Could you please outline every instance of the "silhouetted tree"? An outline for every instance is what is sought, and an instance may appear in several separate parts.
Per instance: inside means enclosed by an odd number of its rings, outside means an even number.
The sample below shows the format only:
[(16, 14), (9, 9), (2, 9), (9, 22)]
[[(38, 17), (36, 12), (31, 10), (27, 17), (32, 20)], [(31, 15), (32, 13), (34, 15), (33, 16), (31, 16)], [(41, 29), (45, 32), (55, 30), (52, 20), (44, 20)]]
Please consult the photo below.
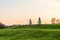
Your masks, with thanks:
[(30, 18), (29, 21), (29, 25), (32, 25), (32, 22)]
[(38, 23), (39, 24), (41, 24), (41, 20), (39, 16)]
[(56, 18), (52, 18), (51, 21), (52, 24), (55, 24)]
[(56, 20), (57, 24), (59, 24), (59, 19)]
[(5, 28), (5, 25), (1, 23), (0, 24), (0, 28)]

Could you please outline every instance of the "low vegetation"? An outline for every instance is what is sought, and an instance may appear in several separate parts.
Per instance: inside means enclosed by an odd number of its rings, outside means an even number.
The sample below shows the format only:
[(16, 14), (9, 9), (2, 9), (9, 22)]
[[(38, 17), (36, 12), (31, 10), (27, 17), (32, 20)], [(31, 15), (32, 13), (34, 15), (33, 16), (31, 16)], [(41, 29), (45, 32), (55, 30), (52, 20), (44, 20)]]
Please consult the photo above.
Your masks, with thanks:
[(31, 26), (26, 25), (20, 26), (22, 25), (18, 26), (14, 26), (9, 28), (1, 29), (0, 30), (0, 40), (60, 40), (60, 25), (59, 24), (57, 25), (58, 24), (54, 25), (49, 25), (51, 24), (47, 25), (46, 24), (44, 25), (29, 25)]

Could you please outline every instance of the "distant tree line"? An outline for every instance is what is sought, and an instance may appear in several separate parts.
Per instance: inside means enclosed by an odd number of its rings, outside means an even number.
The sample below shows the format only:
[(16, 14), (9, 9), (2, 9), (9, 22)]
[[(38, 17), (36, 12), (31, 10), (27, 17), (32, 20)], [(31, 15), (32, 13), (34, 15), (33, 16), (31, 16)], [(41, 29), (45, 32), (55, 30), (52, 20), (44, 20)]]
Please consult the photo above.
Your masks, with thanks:
[[(55, 18), (52, 18), (51, 20), (51, 24), (60, 24), (60, 20)], [(7, 26), (4, 24), (0, 23), (0, 28), (4, 28), (8, 27), (19, 26), (17, 25)], [(39, 16), (37, 23), (37, 25), (41, 25), (41, 18)], [(29, 25), (33, 25), (32, 22), (31, 18), (30, 20), (29, 18)], [(22, 28), (22, 25), (18, 25), (21, 26)]]
[(60, 24), (60, 20), (55, 18), (52, 18), (51, 21), (52, 24)]
[[(52, 18), (51, 20), (51, 24), (60, 24), (60, 20), (55, 18)], [(41, 18), (39, 16), (37, 24), (40, 25), (41, 23)], [(29, 25), (32, 25), (32, 21), (33, 20), (29, 19)]]
[[(38, 20), (37, 24), (38, 23), (39, 26), (41, 23), (41, 18), (39, 16)], [(32, 21), (33, 20), (29, 19), (29, 25), (32, 25)]]

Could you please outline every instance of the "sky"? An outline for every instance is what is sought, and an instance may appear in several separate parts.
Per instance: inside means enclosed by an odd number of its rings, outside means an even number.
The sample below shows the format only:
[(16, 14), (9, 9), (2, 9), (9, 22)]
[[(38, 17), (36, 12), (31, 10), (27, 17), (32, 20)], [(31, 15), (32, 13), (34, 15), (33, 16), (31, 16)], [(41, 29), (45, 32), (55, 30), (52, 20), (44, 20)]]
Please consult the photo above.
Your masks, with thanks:
[(2, 22), (2, 23), (7, 25), (18, 24), (28, 24), (29, 23), (29, 19), (31, 19), (34, 25), (35, 24), (36, 24), (38, 20), (39, 16), (41, 18), (42, 22), (42, 24), (48, 23), (46, 24), (51, 23), (51, 21), (50, 23), (51, 18), (55, 18), (60, 19), (60, 0), (0, 0), (0, 22)]

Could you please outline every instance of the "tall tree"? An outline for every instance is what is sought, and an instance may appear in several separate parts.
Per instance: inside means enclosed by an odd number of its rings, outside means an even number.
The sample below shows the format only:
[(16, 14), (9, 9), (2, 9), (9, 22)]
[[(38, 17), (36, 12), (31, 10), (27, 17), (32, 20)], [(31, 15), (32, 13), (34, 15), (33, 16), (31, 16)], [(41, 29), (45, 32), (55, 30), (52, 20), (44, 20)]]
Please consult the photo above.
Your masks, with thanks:
[(30, 18), (29, 21), (29, 25), (32, 25), (32, 22)]
[(38, 23), (39, 24), (41, 24), (41, 18), (39, 16)]
[(59, 24), (59, 19), (56, 20), (57, 24)]
[(0, 23), (0, 28), (4, 28), (6, 26), (4, 24)]
[(52, 24), (55, 24), (56, 18), (52, 18), (51, 21)]

